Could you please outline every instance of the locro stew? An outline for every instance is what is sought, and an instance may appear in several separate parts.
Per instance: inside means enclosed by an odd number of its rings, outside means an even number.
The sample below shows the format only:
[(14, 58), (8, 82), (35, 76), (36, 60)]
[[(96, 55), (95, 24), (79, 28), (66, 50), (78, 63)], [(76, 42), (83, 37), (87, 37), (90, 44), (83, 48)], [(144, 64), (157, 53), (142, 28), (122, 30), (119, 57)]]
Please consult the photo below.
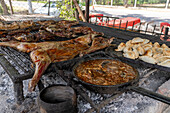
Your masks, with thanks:
[(107, 59), (94, 59), (96, 60), (91, 60), (83, 62), (78, 65), (75, 70), (75, 73), (79, 79), (80, 78), (83, 81), (91, 84), (100, 85), (114, 85), (121, 84), (127, 82), (136, 78), (136, 71), (131, 66), (127, 64), (117, 60)]

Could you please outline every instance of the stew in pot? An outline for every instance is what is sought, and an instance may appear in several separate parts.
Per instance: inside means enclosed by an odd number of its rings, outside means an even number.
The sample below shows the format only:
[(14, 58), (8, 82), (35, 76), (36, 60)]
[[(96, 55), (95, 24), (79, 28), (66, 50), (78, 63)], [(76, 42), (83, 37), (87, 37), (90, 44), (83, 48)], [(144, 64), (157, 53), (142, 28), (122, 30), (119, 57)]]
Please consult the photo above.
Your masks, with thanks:
[(97, 85), (114, 85), (121, 84), (127, 82), (136, 78), (136, 73), (134, 69), (129, 65), (120, 61), (108, 59), (97, 59), (95, 60), (91, 60), (83, 62), (75, 69), (75, 73), (79, 78), (85, 82)]

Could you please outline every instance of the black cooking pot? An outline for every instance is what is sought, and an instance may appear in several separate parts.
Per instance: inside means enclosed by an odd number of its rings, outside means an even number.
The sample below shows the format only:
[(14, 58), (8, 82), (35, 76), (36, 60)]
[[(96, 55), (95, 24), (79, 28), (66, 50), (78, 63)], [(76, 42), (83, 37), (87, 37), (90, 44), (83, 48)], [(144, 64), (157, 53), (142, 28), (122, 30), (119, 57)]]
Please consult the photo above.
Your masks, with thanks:
[(56, 85), (52, 85), (45, 88), (41, 91), (39, 95), (37, 100), (38, 102), (39, 109), (41, 113), (77, 113), (77, 105), (76, 94), (74, 90), (69, 86), (61, 85), (63, 84), (60, 84)]
[[(161, 101), (165, 103), (170, 104), (170, 98), (159, 94), (145, 89), (144, 88), (138, 87), (139, 79), (139, 75), (138, 71), (134, 68), (132, 69), (134, 70), (136, 74), (136, 78), (128, 82), (116, 85), (99, 85), (91, 84), (81, 80), (75, 73), (75, 69), (82, 63), (90, 60), (92, 59), (88, 59), (84, 60), (84, 59), (80, 61), (75, 65), (74, 64), (73, 70), (73, 74), (74, 76), (78, 81), (79, 82), (85, 87), (90, 90), (97, 93), (104, 94), (117, 94), (122, 92), (129, 91), (129, 90), (134, 91), (143, 95), (146, 96), (150, 97), (157, 100)], [(92, 60), (101, 59), (110, 59), (114, 60), (116, 59), (108, 58), (97, 58)], [(133, 67), (132, 65), (131, 67)]]

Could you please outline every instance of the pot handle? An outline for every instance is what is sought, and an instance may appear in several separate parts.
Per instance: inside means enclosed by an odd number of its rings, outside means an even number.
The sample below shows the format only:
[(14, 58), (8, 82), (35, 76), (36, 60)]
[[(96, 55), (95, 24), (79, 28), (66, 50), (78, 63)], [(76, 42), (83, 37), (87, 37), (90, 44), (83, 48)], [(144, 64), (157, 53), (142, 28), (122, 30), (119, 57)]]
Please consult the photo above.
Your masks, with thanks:
[(143, 95), (146, 96), (148, 96), (149, 97), (157, 100), (170, 105), (170, 97), (164, 96), (160, 94), (147, 90), (141, 87), (131, 87), (130, 90)]

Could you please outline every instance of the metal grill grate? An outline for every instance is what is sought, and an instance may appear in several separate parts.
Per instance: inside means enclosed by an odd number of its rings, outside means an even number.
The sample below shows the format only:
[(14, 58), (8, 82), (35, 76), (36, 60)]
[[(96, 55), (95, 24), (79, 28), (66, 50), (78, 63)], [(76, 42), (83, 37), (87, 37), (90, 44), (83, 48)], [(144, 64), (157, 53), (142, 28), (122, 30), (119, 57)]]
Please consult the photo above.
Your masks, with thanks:
[[(8, 71), (9, 76), (12, 76), (10, 77), (15, 79), (12, 79), (14, 81), (12, 82), (20, 81), (30, 78), (31, 78), (34, 70), (35, 69), (31, 68), (31, 62), (28, 54), (27, 54), (20, 52), (17, 51), (11, 48), (5, 47), (1, 47), (0, 50), (1, 51), (3, 56), (0, 57), (4, 59), (1, 63), (4, 68), (7, 73)], [(13, 67), (14, 71), (14, 72), (8, 69), (9, 67)], [(18, 75), (13, 73), (16, 71), (17, 71)], [(10, 63), (5, 63), (8, 62)]]

